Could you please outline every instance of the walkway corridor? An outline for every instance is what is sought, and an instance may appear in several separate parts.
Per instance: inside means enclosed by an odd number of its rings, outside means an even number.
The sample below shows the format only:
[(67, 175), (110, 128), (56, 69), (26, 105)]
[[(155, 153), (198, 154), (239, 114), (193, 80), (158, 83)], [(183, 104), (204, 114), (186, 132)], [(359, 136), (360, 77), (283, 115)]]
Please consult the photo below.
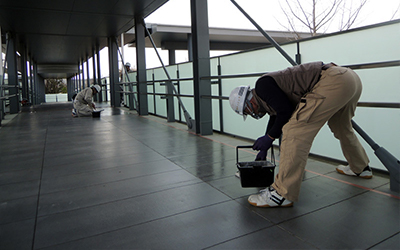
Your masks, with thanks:
[[(389, 177), (378, 173), (370, 180), (344, 176), (335, 172), (336, 163), (309, 158), (299, 201), (291, 208), (262, 209), (253, 207), (247, 203), (248, 195), (257, 192), (257, 188), (242, 188), (239, 179), (235, 177), (236, 145), (247, 145), (251, 142), (215, 133), (211, 136), (199, 136), (188, 131), (184, 124), (168, 123), (163, 119), (152, 116), (141, 117), (122, 109), (115, 109), (103, 104), (98, 105), (105, 109), (100, 118), (72, 118), (71, 113), (71, 103), (41, 104), (33, 108), (26, 108), (13, 119), (0, 128), (0, 249), (349, 249), (400, 249), (400, 195), (389, 191)], [(252, 150), (240, 151), (242, 161), (252, 161), (256, 155)]]

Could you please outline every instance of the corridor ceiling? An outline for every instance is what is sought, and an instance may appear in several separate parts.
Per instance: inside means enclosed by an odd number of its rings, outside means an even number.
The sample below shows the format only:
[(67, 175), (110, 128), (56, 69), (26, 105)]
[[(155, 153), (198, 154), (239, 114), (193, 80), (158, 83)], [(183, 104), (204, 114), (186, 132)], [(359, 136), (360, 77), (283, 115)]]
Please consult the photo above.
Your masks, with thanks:
[[(38, 1), (28, 0), (0, 0), (0, 26), (3, 35), (10, 31), (16, 38), (18, 52), (26, 45), (27, 53), (38, 64), (38, 68), (51, 68), (48, 72), (39, 72), (45, 78), (54, 77), (54, 70), (59, 71), (63, 77), (69, 77), (74, 74), (70, 72), (61, 72), (64, 64), (66, 69), (78, 64), (80, 60), (92, 57), (94, 48), (98, 43), (100, 50), (106, 46), (108, 37), (120, 35), (133, 27), (135, 16), (146, 17), (169, 0), (42, 0)], [(6, 37), (3, 36), (3, 45)]]

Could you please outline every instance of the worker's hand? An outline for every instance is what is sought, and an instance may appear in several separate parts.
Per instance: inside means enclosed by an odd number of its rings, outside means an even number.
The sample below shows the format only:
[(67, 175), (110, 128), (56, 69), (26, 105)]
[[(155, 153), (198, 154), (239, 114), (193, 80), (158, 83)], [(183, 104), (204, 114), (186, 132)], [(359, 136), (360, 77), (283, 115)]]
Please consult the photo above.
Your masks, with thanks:
[(265, 150), (260, 150), (256, 157), (255, 161), (266, 161), (267, 153), (267, 151)]
[(93, 102), (92, 105), (93, 109), (96, 109), (95, 104)]
[(259, 137), (253, 145), (252, 149), (255, 150), (262, 150), (266, 151), (272, 146), (272, 142), (275, 140), (267, 135), (261, 137), (260, 137)]

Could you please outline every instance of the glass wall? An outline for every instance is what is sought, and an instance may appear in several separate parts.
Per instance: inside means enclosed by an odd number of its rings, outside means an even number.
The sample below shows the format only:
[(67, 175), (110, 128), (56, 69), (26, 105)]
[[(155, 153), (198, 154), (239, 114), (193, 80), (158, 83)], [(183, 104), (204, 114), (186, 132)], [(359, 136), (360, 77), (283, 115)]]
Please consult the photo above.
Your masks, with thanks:
[(45, 101), (46, 103), (59, 102), (67, 102), (68, 100), (68, 95), (66, 94), (46, 94), (45, 97)]
[[(265, 73), (282, 69), (292, 66), (275, 48), (271, 47), (218, 57), (211, 59), (211, 76), (218, 76), (218, 67), (220, 67), (221, 75), (225, 76), (256, 73), (255, 76), (232, 77), (212, 80), (212, 96), (222, 96), (224, 100), (212, 99), (213, 125), (214, 130), (236, 135), (251, 139), (255, 139), (264, 134), (269, 117), (265, 117), (258, 121), (250, 118), (245, 121), (231, 110), (227, 98), (234, 87), (241, 85), (248, 85), (253, 87), (258, 77)], [(377, 25), (298, 41), (302, 64), (313, 61), (334, 62), (339, 65), (346, 66), (394, 61), (400, 61), (400, 22), (392, 22), (384, 25)], [(400, 157), (400, 148), (397, 144), (400, 140), (400, 109), (396, 108), (358, 107), (354, 120), (371, 138), (398, 158)], [(360, 102), (394, 103), (400, 103), (400, 66), (395, 66), (362, 69), (355, 69), (363, 81), (363, 91)], [(194, 112), (192, 63), (185, 63), (166, 67), (179, 93), (185, 96), (180, 98), (194, 120)], [(148, 84), (149, 96), (149, 112), (166, 118), (166, 99), (160, 94), (167, 93), (165, 83), (167, 77), (162, 67), (148, 70), (147, 79), (155, 82)], [(315, 139), (311, 153), (340, 160), (344, 160), (339, 143), (333, 136), (326, 124)], [(372, 167), (386, 170), (372, 150), (360, 136), (360, 140), (363, 144), (370, 158)], [(293, 42), (282, 46), (285, 51), (294, 58), (297, 53), (297, 43)], [(182, 110), (179, 110), (178, 98), (174, 98), (175, 102), (175, 120), (186, 122)]]

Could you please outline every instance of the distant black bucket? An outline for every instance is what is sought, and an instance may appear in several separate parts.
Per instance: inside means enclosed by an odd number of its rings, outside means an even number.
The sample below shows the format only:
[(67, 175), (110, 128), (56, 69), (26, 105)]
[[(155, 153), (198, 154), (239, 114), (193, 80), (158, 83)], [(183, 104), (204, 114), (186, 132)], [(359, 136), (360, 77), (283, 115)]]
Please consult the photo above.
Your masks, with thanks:
[(100, 118), (101, 111), (93, 111), (92, 113), (92, 117), (95, 118)]

